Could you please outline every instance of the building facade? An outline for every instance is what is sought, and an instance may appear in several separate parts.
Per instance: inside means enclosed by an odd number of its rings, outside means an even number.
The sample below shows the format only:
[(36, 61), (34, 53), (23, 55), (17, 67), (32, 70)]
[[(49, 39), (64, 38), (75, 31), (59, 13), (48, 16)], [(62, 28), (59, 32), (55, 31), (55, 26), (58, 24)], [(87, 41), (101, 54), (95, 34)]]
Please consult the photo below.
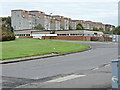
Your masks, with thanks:
[(53, 16), (45, 14), (45, 12), (34, 10), (30, 11), (22, 10), (12, 10), (11, 13), (11, 20), (12, 26), (14, 29), (15, 30), (33, 29), (34, 29), (34, 27), (40, 24), (42, 25), (43, 28), (44, 26), (44, 30), (76, 30), (76, 26), (80, 23), (84, 28), (85, 29), (89, 30), (93, 30), (94, 26), (95, 27), (99, 29), (101, 26), (105, 31), (107, 27), (113, 28), (113, 27), (102, 24), (104, 23), (98, 22), (87, 21), (81, 20), (72, 20), (71, 18), (63, 17), (65, 16), (55, 15), (51, 15)]
[(12, 13), (11, 18), (11, 22), (12, 26), (14, 29), (15, 30), (28, 29), (33, 29), (33, 28), (35, 25), (36, 24), (35, 15), (31, 14), (28, 13), (28, 11), (22, 10), (12, 10), (11, 15)]
[(56, 19), (52, 17), (51, 16), (50, 25), (50, 30), (60, 30), (60, 20)]
[(32, 11), (18, 10), (12, 10), (11, 13), (11, 20), (12, 26), (14, 29), (15, 30), (30, 29), (35, 29), (33, 28), (39, 24), (41, 24), (43, 28), (44, 26), (45, 30), (50, 30), (50, 15), (46, 15), (44, 12), (38, 11)]
[(106, 31), (109, 27), (110, 31), (114, 29), (116, 27), (113, 25), (107, 24), (105, 25), (105, 29)]
[(17, 30), (14, 32), (16, 37), (19, 38), (26, 38), (24, 37), (33, 38), (48, 39), (54, 39), (69, 40), (76, 40), (87, 41), (91, 41), (93, 37), (94, 38), (102, 38), (103, 36), (103, 32), (96, 31), (82, 30), (74, 30), (76, 31), (72, 30), (64, 30), (60, 31), (62, 30), (57, 30), (53, 32), (49, 31), (35, 30)]

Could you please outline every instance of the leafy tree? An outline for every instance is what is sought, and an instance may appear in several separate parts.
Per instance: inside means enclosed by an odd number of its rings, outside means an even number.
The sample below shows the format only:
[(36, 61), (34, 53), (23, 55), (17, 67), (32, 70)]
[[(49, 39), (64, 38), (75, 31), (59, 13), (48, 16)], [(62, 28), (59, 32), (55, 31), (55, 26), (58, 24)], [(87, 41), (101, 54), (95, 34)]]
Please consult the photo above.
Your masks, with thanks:
[(113, 34), (115, 34), (120, 35), (120, 26), (118, 26), (112, 30)]
[(11, 17), (8, 16), (7, 20), (6, 18), (6, 23), (10, 25), (11, 27)]
[(76, 27), (76, 30), (83, 30), (85, 28), (82, 26), (83, 25), (79, 23)]
[(43, 28), (41, 24), (38, 24), (38, 25), (34, 27), (34, 29), (41, 30), (45, 29), (44, 26)]
[(69, 30), (72, 30), (72, 28), (69, 24)]
[(100, 30), (96, 27), (93, 27), (93, 31), (98, 31)]
[[(1, 29), (2, 29), (2, 39), (1, 37), (2, 41), (15, 40), (15, 36), (13, 31), (13, 27), (11, 25), (11, 17), (7, 17), (9, 18), (2, 18), (1, 20), (3, 21)], [(0, 39), (0, 41), (1, 41), (1, 40)]]
[(99, 31), (104, 32), (104, 28), (100, 27), (99, 30)]
[(107, 27), (107, 28), (104, 32), (104, 34), (110, 34), (111, 32), (109, 27)]

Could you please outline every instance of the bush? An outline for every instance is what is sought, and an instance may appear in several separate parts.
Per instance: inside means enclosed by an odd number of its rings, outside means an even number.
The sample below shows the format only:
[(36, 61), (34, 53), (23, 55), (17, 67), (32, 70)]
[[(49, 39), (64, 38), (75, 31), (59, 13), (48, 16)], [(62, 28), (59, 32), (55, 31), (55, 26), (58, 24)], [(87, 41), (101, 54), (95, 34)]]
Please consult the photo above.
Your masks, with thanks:
[(2, 40), (0, 41), (6, 41), (15, 40), (15, 37), (14, 33), (2, 32)]
[(83, 30), (85, 28), (82, 26), (83, 25), (79, 23), (76, 27), (76, 30)]
[(44, 26), (43, 28), (41, 24), (38, 24), (38, 25), (34, 27), (34, 29), (41, 30), (45, 29)]
[(11, 26), (11, 17), (7, 17), (9, 18), (2, 18), (1, 20), (5, 22), (3, 23), (2, 24), (2, 33), (1, 31), (2, 35), (1, 34), (2, 37), (0, 39), (0, 41), (6, 41), (15, 40), (15, 36), (13, 30), (13, 28)]

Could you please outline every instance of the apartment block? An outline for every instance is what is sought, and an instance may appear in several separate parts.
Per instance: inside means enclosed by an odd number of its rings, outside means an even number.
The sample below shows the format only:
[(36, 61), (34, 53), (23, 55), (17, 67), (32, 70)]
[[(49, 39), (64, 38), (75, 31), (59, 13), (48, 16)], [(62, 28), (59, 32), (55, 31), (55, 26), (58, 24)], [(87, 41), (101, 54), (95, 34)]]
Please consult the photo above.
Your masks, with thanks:
[(76, 21), (75, 21), (70, 18), (69, 19), (69, 26), (72, 30), (76, 30)]
[(65, 30), (69, 30), (69, 18), (64, 18), (64, 28)]
[(107, 30), (107, 28), (111, 28), (109, 29), (112, 30), (116, 27), (114, 25), (106, 24), (105, 26), (105, 30)]
[(108, 25), (109, 26), (106, 26), (100, 22), (85, 21), (83, 20), (72, 20), (71, 18), (63, 17), (65, 16), (55, 15), (51, 15), (53, 16), (46, 14), (44, 14), (46, 13), (41, 11), (35, 10), (28, 11), (24, 10), (12, 10), (11, 13), (11, 20), (12, 26), (14, 29), (15, 30), (33, 29), (35, 29), (33, 28), (39, 24), (43, 25), (41, 26), (45, 28), (44, 30), (69, 30), (70, 27), (72, 30), (76, 30), (76, 26), (80, 23), (84, 28), (85, 29), (89, 30), (93, 30), (93, 27), (101, 28), (100, 27), (104, 28), (105, 31), (106, 29), (106, 27), (115, 28)]
[(11, 12), (11, 16), (12, 26), (15, 30), (28, 29), (32, 29), (39, 24), (41, 24), (45, 29), (46, 30), (50, 30), (50, 16), (45, 14), (44, 12), (38, 11), (33, 11), (19, 10), (12, 10)]
[(50, 24), (50, 30), (60, 30), (60, 20), (54, 19), (56, 18), (51, 17)]
[(89, 29), (89, 26), (86, 24), (88, 23), (83, 20), (72, 20), (76, 22), (76, 26), (77, 25), (80, 23), (84, 28), (85, 29)]
[(105, 28), (105, 25), (100, 22), (95, 22), (95, 27), (100, 28), (100, 27)]
[(51, 17), (53, 17), (53, 18), (60, 21), (60, 30), (69, 30), (69, 18), (63, 17), (64, 16), (55, 15)]
[(12, 26), (15, 30), (26, 29), (32, 29), (32, 27), (34, 27), (35, 20), (35, 16), (31, 14), (28, 14), (28, 11), (22, 10), (12, 10), (11, 15), (11, 20)]
[(44, 14), (46, 13), (39, 11), (35, 10), (33, 11), (29, 11), (29, 13), (35, 15), (35, 26), (38, 26), (36, 25), (41, 24), (45, 29), (46, 30), (50, 30), (50, 15)]

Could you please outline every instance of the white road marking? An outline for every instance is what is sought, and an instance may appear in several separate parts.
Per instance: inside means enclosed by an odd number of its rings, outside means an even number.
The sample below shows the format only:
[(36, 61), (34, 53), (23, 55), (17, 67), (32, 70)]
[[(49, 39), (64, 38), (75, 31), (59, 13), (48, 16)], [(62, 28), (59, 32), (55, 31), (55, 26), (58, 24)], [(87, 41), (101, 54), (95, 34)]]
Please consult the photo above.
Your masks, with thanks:
[(107, 65), (104, 66), (106, 67), (111, 66), (109, 65), (111, 64), (107, 64)]
[(73, 79), (80, 77), (83, 77), (87, 75), (70, 75), (68, 76), (62, 77), (52, 80), (46, 82), (61, 82)]
[(100, 68), (95, 68), (92, 70), (98, 70)]
[(115, 75), (114, 77), (113, 75), (112, 80), (115, 84), (116, 81), (118, 81), (118, 79)]

